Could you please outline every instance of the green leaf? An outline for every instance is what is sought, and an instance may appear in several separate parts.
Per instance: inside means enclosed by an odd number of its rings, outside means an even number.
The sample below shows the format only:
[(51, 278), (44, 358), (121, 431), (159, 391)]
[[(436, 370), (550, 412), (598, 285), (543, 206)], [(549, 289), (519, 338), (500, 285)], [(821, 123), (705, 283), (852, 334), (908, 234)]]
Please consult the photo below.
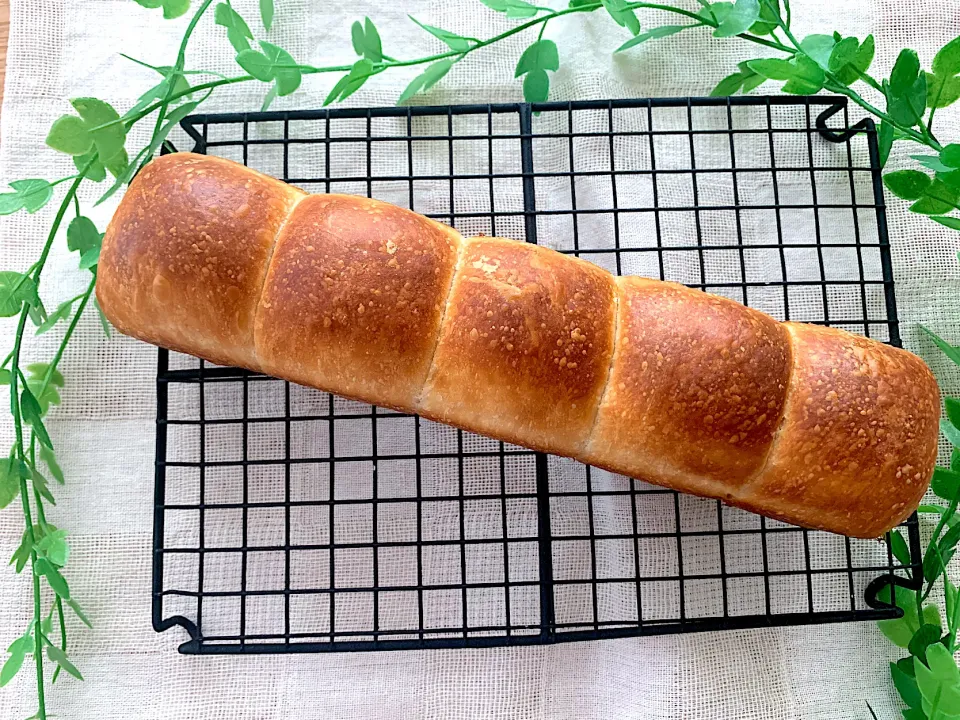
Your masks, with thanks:
[(910, 642), (908, 648), (909, 652), (922, 660), (926, 660), (927, 649), (931, 644), (939, 643), (941, 635), (941, 630), (939, 626), (930, 624), (923, 624), (916, 632)]
[(47, 447), (41, 446), (39, 453), (41, 458), (50, 470), (51, 473), (60, 484), (64, 484), (64, 475), (56, 459), (54, 452)]
[(518, 61), (515, 72), (515, 78), (535, 70), (547, 70), (556, 71), (559, 67), (559, 58), (558, 51), (555, 41), (544, 39), (533, 43), (523, 52)]
[(277, 86), (272, 84), (269, 89), (265, 95), (261, 107), (261, 112), (267, 111), (277, 96)]
[[(123, 150), (126, 137), (126, 131), (118, 113), (110, 104), (95, 98), (84, 97), (72, 99), (71, 104), (83, 120), (89, 131), (100, 157), (107, 159), (111, 158)], [(96, 128), (107, 123), (115, 123), (108, 127)]]
[(830, 61), (836, 42), (832, 36), (820, 34), (815, 34), (806, 36), (800, 44), (800, 49), (823, 69), (828, 69), (830, 65)]
[(166, 19), (174, 19), (181, 16), (187, 12), (189, 8), (189, 0), (160, 0), (163, 8), (163, 17)]
[(46, 535), (36, 545), (38, 551), (52, 563), (56, 566), (60, 568), (64, 567), (67, 563), (70, 553), (69, 546), (65, 540), (67, 533), (63, 530), (58, 530), (54, 532)]
[(910, 553), (906, 542), (902, 534), (898, 529), (890, 532), (890, 543), (893, 556), (903, 565), (910, 565)]
[(960, 536), (960, 525), (953, 525), (938, 541), (934, 539), (928, 546), (923, 558), (923, 575), (928, 584), (935, 582), (944, 571), (954, 554), (956, 545)]
[(0, 317), (10, 317), (20, 313), (24, 304), (32, 306), (39, 303), (36, 285), (31, 277), (25, 274), (9, 271), (0, 271)]
[(949, 396), (944, 399), (946, 415), (947, 417), (955, 426), (960, 427), (960, 400)]
[[(20, 544), (12, 556), (9, 564), (15, 565), (15, 570), (18, 575), (30, 560), (32, 545), (28, 532), (24, 530)], [(2, 477), (2, 469), (0, 469), (0, 477)]]
[(822, 89), (825, 81), (825, 75), (821, 67), (814, 61), (803, 55), (798, 55), (794, 61), (797, 72), (796, 76), (786, 82), (782, 89), (786, 93), (802, 95), (811, 95)]
[(958, 597), (958, 592), (957, 588), (946, 575), (944, 578), (945, 600), (948, 627), (953, 626), (955, 615), (958, 609), (957, 605)]
[(760, 17), (760, 0), (736, 0), (732, 7), (724, 14), (713, 34), (718, 38), (735, 36), (747, 32), (750, 28)]
[(356, 21), (351, 25), (351, 39), (353, 48), (356, 54), (360, 56), (364, 56), (365, 36), (362, 22)]
[(54, 645), (47, 645), (47, 654), (50, 660), (54, 662), (64, 670), (79, 680), (84, 680), (80, 672), (70, 661), (62, 650), (58, 647)]
[(873, 35), (868, 35), (859, 46), (855, 55), (852, 61), (844, 67), (834, 72), (835, 76), (843, 83), (847, 85), (851, 84), (860, 78), (860, 74), (866, 72), (872, 63), (875, 55), (875, 41)]
[(229, 5), (225, 2), (220, 2), (215, 9), (215, 23), (226, 28), (228, 40), (238, 53), (250, 49), (249, 40), (253, 39), (253, 35), (244, 19)]
[(922, 117), (926, 104), (926, 77), (921, 75), (907, 95), (903, 97), (888, 97), (887, 111), (894, 121), (902, 125), (909, 127), (917, 124)]
[(82, 171), (92, 160), (92, 164), (87, 168), (86, 178), (94, 182), (100, 182), (104, 180), (106, 176), (106, 171), (104, 165), (98, 158), (94, 158), (95, 150), (91, 150), (85, 154), (74, 156), (73, 161), (78, 172)]
[[(921, 708), (910, 708), (901, 710), (904, 720), (928, 720), (928, 715)], [(912, 658), (908, 658), (912, 661)]]
[(890, 91), (893, 96), (902, 97), (908, 93), (917, 79), (920, 71), (919, 59), (915, 50), (905, 49), (900, 52), (890, 76)]
[(747, 66), (754, 72), (768, 79), (782, 81), (789, 80), (796, 76), (797, 69), (790, 61), (777, 58), (770, 58), (747, 61)]
[(770, 34), (779, 27), (780, 13), (780, 1), (774, 2), (761, 2), (760, 15), (760, 19), (749, 28), (749, 32), (753, 34), (760, 35)]
[(911, 155), (910, 157), (925, 167), (936, 172), (950, 172), (954, 168), (944, 165), (939, 156), (935, 155)]
[(960, 230), (960, 218), (944, 216), (933, 216), (931, 219), (951, 229)]
[(934, 471), (931, 488), (937, 496), (948, 501), (953, 499), (960, 491), (960, 473), (946, 468), (936, 467)]
[(951, 105), (960, 99), (960, 77), (936, 75), (924, 72), (924, 76), (926, 80), (927, 88), (926, 106), (930, 108), (934, 107), (943, 108)]
[(950, 143), (944, 147), (939, 156), (942, 163), (950, 168), (960, 168), (960, 144)]
[(250, 49), (242, 51), (237, 54), (236, 61), (247, 73), (255, 78), (264, 82), (271, 82), (274, 78), (274, 71), (273, 64), (267, 56), (255, 50)]
[[(960, 349), (954, 347), (941, 338), (941, 337), (923, 325), (920, 325), (921, 330), (927, 334), (944, 354), (956, 364), (960, 366)], [(960, 442), (952, 443), (956, 446), (960, 446)], [(960, 440), (960, 431), (956, 435)], [(941, 430), (943, 429), (941, 422)]]
[(447, 74), (454, 64), (452, 60), (441, 60), (429, 66), (426, 70), (411, 81), (398, 99), (398, 104), (402, 104), (411, 98), (416, 94), (427, 90), (434, 85)]
[(940, 215), (951, 211), (956, 208), (958, 197), (957, 191), (949, 186), (937, 177), (924, 192), (923, 197), (909, 207), (911, 211), (919, 214)]
[(373, 22), (367, 17), (364, 18), (364, 57), (375, 63), (380, 63), (383, 59), (381, 38)]
[(433, 26), (422, 23), (412, 16), (408, 16), (412, 21), (424, 30), (445, 43), (452, 50), (459, 52), (463, 52), (468, 51), (471, 45), (469, 40), (452, 32)]
[(896, 663), (890, 663), (891, 674), (894, 685), (903, 701), (910, 707), (914, 708), (920, 706), (921, 702), (921, 695), (914, 675), (910, 675), (905, 672)]
[(899, 55), (892, 72), (889, 84), (886, 89), (888, 114), (898, 123), (909, 127), (920, 121), (927, 104), (927, 90), (926, 75), (920, 72), (919, 60), (916, 51), (905, 49)]
[(57, 595), (65, 600), (69, 600), (70, 596), (69, 586), (59, 571), (48, 559), (40, 557), (34, 565), (34, 570), (37, 575), (45, 576), (51, 588)]
[(302, 76), (296, 62), (288, 52), (277, 46), (262, 40), (260, 44), (265, 54), (273, 65), (273, 72), (276, 82), (277, 94), (282, 97), (290, 94), (297, 90), (301, 83)]
[(957, 685), (960, 685), (960, 671), (953, 656), (946, 648), (941, 645), (932, 646), (928, 651), (927, 664), (932, 673), (937, 679)]
[[(835, 43), (831, 49), (825, 69), (829, 70), (834, 74), (855, 61), (860, 45), (856, 37), (847, 37)], [(831, 42), (834, 38), (830, 38)]]
[(549, 95), (549, 78), (546, 71), (537, 69), (526, 74), (523, 81), (523, 91), (525, 101), (529, 103), (536, 103), (545, 102)]
[(20, 477), (15, 468), (15, 460), (9, 457), (0, 461), (0, 509), (3, 509), (19, 496), (20, 492)]
[(522, 0), (480, 0), (483, 4), (493, 10), (505, 13), (509, 19), (517, 19), (533, 17), (537, 14), (539, 8)]
[(66, 601), (67, 603), (80, 620), (89, 628), (93, 629), (93, 626), (77, 602), (72, 598)]
[(266, 30), (269, 32), (271, 29), (275, 13), (274, 0), (259, 0), (259, 8), (262, 21)]
[(47, 181), (40, 179), (25, 179), (10, 182), (10, 186), (16, 191), (16, 195), (19, 197), (23, 207), (29, 213), (33, 213), (45, 206), (52, 196), (52, 185)]
[(341, 78), (328, 95), (324, 101), (323, 106), (336, 102), (344, 100), (358, 90), (366, 81), (370, 77), (376, 72), (373, 63), (366, 58), (362, 58), (355, 63), (348, 74)]
[[(640, 24), (635, 14), (634, 10), (627, 8), (627, 4), (626, 0), (602, 0), (602, 4), (612, 19), (620, 26), (627, 28), (635, 37), (640, 31)], [(480, 0), (486, 4), (488, 0)]]
[(101, 325), (105, 335), (108, 339), (111, 335), (111, 327), (109, 322), (103, 312), (96, 298), (94, 298), (94, 306), (97, 310)]
[(935, 56), (932, 65), (932, 69), (934, 74), (942, 76), (951, 76), (960, 74), (960, 36), (946, 44)]
[(878, 593), (878, 598), (883, 602), (892, 604), (902, 609), (904, 613), (901, 618), (878, 621), (877, 624), (882, 633), (898, 647), (907, 648), (913, 635), (920, 626), (915, 594), (906, 588), (894, 585), (894, 601), (891, 603), (891, 595), (890, 586), (885, 586)]
[(83, 253), (80, 259), (79, 266), (80, 269), (90, 269), (95, 267), (99, 261), (101, 249), (100, 247), (95, 247)]
[(94, 223), (88, 218), (84, 216), (77, 216), (70, 223), (67, 230), (67, 244), (69, 250), (81, 253), (81, 254), (92, 248), (99, 246), (102, 240), (102, 235), (97, 229)]
[(17, 674), (22, 666), (27, 652), (22, 643), (14, 645), (10, 657), (6, 660), (0, 672), (0, 687), (7, 685)]
[(125, 149), (124, 149), (105, 162), (105, 167), (115, 178), (119, 178), (122, 176), (128, 171), (129, 165), (128, 157)]
[(24, 387), (22, 391), (20, 400), (21, 412), (24, 420), (30, 424), (39, 441), (44, 445), (51, 448), (53, 447), (52, 442), (42, 422), (42, 409), (29, 387)]
[(626, 42), (613, 52), (621, 52), (652, 39), (658, 39), (670, 36), (691, 28), (700, 27), (700, 25), (668, 25), (655, 28), (640, 34)]
[(889, 173), (883, 176), (884, 185), (897, 197), (907, 200), (917, 200), (921, 198), (932, 183), (931, 177), (917, 170), (901, 170)]
[(727, 76), (717, 84), (710, 94), (711, 97), (725, 97), (733, 95), (742, 88), (744, 80), (744, 75), (741, 71)]
[(34, 487), (40, 494), (44, 498), (52, 505), (56, 506), (56, 501), (49, 488), (46, 478), (34, 468), (32, 469), (33, 477), (32, 483)]
[(11, 381), (12, 376), (10, 370), (4, 368), (0, 368), (0, 385), (9, 385)]
[(49, 131), (45, 141), (47, 145), (55, 150), (71, 155), (82, 155), (90, 151), (93, 146), (93, 138), (86, 125), (81, 118), (73, 115), (63, 115), (54, 122)]

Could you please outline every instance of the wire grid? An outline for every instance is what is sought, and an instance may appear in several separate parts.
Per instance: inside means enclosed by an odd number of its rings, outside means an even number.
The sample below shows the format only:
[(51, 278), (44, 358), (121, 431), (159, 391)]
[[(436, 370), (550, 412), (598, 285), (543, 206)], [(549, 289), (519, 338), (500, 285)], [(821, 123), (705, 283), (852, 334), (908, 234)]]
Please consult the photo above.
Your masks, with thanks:
[[(905, 567), (885, 544), (804, 530), (746, 512), (402, 414), (162, 350), (159, 356), (153, 622), (158, 632), (179, 624), (191, 635), (180, 651), (191, 653), (325, 651), (535, 644), (636, 635), (897, 617), (899, 611), (877, 600), (877, 590), (920, 562), (916, 516), (905, 522), (913, 559)], [(873, 124), (866, 120), (851, 128), (844, 98), (747, 97), (203, 115), (183, 121), (197, 151), (231, 158), (314, 192), (354, 193), (386, 200), (452, 224), (464, 233), (513, 237), (574, 254), (616, 272), (678, 281), (738, 300), (782, 319), (828, 324), (900, 344)]]

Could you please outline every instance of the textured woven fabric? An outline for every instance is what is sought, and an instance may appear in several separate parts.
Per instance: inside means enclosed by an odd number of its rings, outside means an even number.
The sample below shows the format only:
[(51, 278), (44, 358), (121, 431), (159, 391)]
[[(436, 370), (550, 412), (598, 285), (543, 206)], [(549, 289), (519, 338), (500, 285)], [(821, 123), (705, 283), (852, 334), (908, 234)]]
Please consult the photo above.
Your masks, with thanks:
[[(897, 656), (871, 623), (602, 641), (535, 648), (244, 657), (186, 657), (175, 652), (183, 632), (154, 633), (150, 626), (156, 350), (126, 338), (105, 339), (93, 315), (83, 319), (64, 363), (64, 403), (48, 420), (68, 479), (51, 519), (72, 534), (69, 576), (96, 629), (73, 628), (71, 652), (88, 680), (59, 682), (47, 695), (59, 716), (75, 718), (471, 718), (867, 718), (867, 700), (881, 717), (899, 716), (886, 662)], [(187, 18), (169, 22), (127, 0), (102, 0), (78, 4), (14, 0), (0, 140), (0, 180), (66, 176), (73, 164), (42, 144), (50, 123), (68, 109), (67, 97), (92, 95), (127, 108), (157, 77), (119, 57), (121, 51), (162, 66), (173, 61)], [(743, 42), (709, 40), (702, 31), (686, 33), (612, 57), (625, 32), (601, 14), (553, 22), (546, 33), (560, 45), (561, 69), (553, 78), (552, 98), (569, 99), (704, 95), (740, 61), (757, 54)], [(463, 2), (323, 3), (279, 1), (275, 29), (269, 36), (303, 62), (322, 65), (352, 63), (349, 24), (366, 14), (376, 21), (390, 55), (405, 56), (438, 51), (440, 46), (407, 20), (406, 14), (465, 35), (485, 38), (511, 26), (500, 14)], [(947, 391), (960, 387), (956, 372), (918, 334), (916, 323), (926, 322), (954, 342), (960, 341), (960, 321), (948, 300), (955, 289), (957, 234), (911, 216), (900, 202), (888, 210), (899, 311), (905, 344), (928, 360)], [(877, 73), (887, 74), (900, 47), (915, 47), (928, 64), (937, 48), (960, 33), (960, 16), (923, 2), (793, 0), (798, 34), (830, 31), (878, 37)], [(423, 101), (431, 104), (516, 101), (521, 94), (512, 70), (528, 38), (515, 36), (456, 67)], [(0, 218), (3, 269), (23, 269), (34, 260), (54, 211)], [(30, 583), (7, 570), (0, 573), (0, 647), (6, 647), (28, 621)], [(189, 51), (190, 66), (233, 73), (233, 52), (211, 16), (202, 22)], [(81, 291), (86, 280), (60, 242), (52, 254), (41, 292), (49, 307)], [(347, 102), (353, 107), (392, 105), (415, 68), (378, 76)], [(25, 717), (34, 711), (32, 677), (27, 670), (0, 695), (0, 718)], [(250, 83), (217, 94), (204, 106), (211, 111), (257, 109), (263, 88)], [(275, 102), (277, 109), (319, 107), (334, 79), (308, 75), (299, 93)], [(0, 514), (0, 556), (8, 557), (19, 542), (22, 518), (11, 508)], [(540, 226), (541, 239), (556, 247), (569, 247), (570, 228), (557, 219)], [(48, 358), (60, 336), (55, 331), (29, 342), (28, 357)], [(609, 203), (602, 185), (577, 186), (580, 207)], [(520, 209), (520, 189), (505, 183), (498, 190), (497, 209)], [(941, 138), (960, 137), (958, 114), (947, 109), (937, 119)], [(684, 147), (657, 149), (660, 167), (684, 167)], [(829, 271), (856, 276), (856, 257), (837, 255)], [(505, 218), (495, 232), (519, 237), (524, 230), (520, 216)], [(364, 439), (345, 432), (338, 455), (362, 451)], [(291, 439), (291, 452), (310, 451), (322, 440), (308, 435)], [(117, 199), (86, 212), (103, 228)], [(720, 281), (740, 271), (733, 263), (719, 262), (708, 269)], [(661, 203), (682, 202), (686, 189), (661, 186)], [(568, 189), (547, 183), (537, 191), (561, 204)], [(448, 160), (426, 150), (417, 160), (442, 170)], [(788, 230), (800, 238), (814, 230), (798, 216)], [(559, 163), (548, 143), (537, 152), (537, 163)], [(700, 271), (680, 263), (667, 271), (678, 280)], [(256, 26), (256, 2), (233, 3)], [(742, 195), (756, 197), (768, 190), (760, 182), (741, 186)], [(621, 228), (625, 237), (647, 237), (650, 229), (640, 225)], [(605, 167), (604, 149), (587, 145), (582, 152)], [(493, 162), (499, 168), (515, 167), (518, 158), (503, 152)], [(579, 230), (585, 239), (605, 229), (587, 219)], [(430, 211), (431, 187), (425, 186), (417, 209)], [(187, 542), (196, 528), (186, 525), (171, 536)], [(786, 180), (790, 192), (804, 192), (805, 178)], [(808, 258), (797, 260), (797, 273), (816, 273)], [(728, 549), (728, 562), (750, 563), (749, 549), (741, 557)], [(616, 554), (599, 560), (606, 572), (616, 570)], [(217, 529), (229, 538), (237, 531), (227, 518)], [(574, 525), (584, 519), (573, 508), (561, 519)], [(721, 237), (727, 228), (706, 222), (706, 232)], [(0, 437), (8, 443), (12, 429), (2, 416)], [(438, 533), (450, 519), (440, 515), (430, 525)], [(615, 612), (625, 600), (614, 595), (605, 600)], [(181, 438), (177, 452), (191, 453), (190, 438)], [(757, 273), (773, 272), (758, 254)], [(890, 164), (902, 163), (908, 151), (899, 149)], [(140, 128), (129, 145), (143, 142), (146, 129)], [(265, 155), (258, 160), (267, 170), (276, 159)], [(7, 339), (14, 326), (5, 320), (0, 329)], [(623, 271), (650, 274), (651, 268), (636, 266)], [(236, 398), (219, 399), (226, 414)], [(531, 519), (521, 511), (515, 520), (521, 527)], [(479, 223), (464, 232), (490, 232)], [(464, 190), (463, 203), (481, 202)], [(443, 429), (427, 436), (444, 443)], [(706, 147), (701, 158), (723, 149)], [(230, 441), (216, 445), (229, 454)], [(842, 597), (841, 587), (824, 591)]]

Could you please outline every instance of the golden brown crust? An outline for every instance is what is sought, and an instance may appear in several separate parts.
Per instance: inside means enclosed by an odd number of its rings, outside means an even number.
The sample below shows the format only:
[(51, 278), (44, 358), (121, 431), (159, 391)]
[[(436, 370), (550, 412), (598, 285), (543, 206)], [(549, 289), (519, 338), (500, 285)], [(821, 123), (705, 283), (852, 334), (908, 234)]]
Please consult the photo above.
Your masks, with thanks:
[(263, 369), (267, 373), (364, 401), (410, 411), (423, 385), (437, 340), (441, 317), (458, 255), (460, 237), (454, 230), (411, 212), (385, 203), (350, 196), (316, 195), (300, 201), (280, 233), (264, 288), (256, 322), (256, 347)]
[(423, 415), (530, 447), (573, 456), (585, 445), (607, 375), (613, 346), (614, 308), (614, 284), (612, 276), (592, 264), (526, 243), (495, 238), (480, 238), (466, 241), (461, 268), (454, 282), (435, 358), (419, 410)]
[(281, 182), (224, 159), (180, 153), (163, 156), (146, 165), (131, 184), (104, 237), (96, 287), (98, 300), (109, 321), (122, 332), (159, 345), (203, 357), (216, 363), (259, 369), (253, 342), (254, 315), (276, 234), (293, 204), (303, 193)]
[(931, 372), (919, 358), (905, 351), (837, 330), (786, 322), (792, 340), (794, 363), (783, 426), (767, 466), (737, 501), (740, 505), (811, 527), (820, 527), (859, 537), (876, 537), (909, 516), (926, 491), (936, 458), (940, 395)]
[(618, 279), (619, 301), (617, 344), (610, 380), (603, 398), (585, 461), (613, 468), (622, 473), (689, 492), (724, 498), (736, 493), (739, 487), (763, 466), (781, 417), (790, 369), (789, 341), (783, 326), (767, 316), (721, 297), (669, 283), (630, 277)]
[(864, 537), (880, 535), (913, 511), (927, 487), (935, 464), (940, 405), (936, 383), (923, 362), (911, 354), (841, 331), (779, 322), (733, 302), (676, 285), (637, 278), (616, 279), (596, 266), (540, 247), (494, 238), (462, 239), (456, 231), (396, 206), (348, 196), (311, 196), (227, 160), (176, 153), (151, 162), (132, 183), (104, 238), (96, 288), (106, 316), (124, 333), (217, 362), (259, 370), (348, 397), (410, 411), (520, 445), (564, 455), (687, 492), (714, 497), (788, 522)]

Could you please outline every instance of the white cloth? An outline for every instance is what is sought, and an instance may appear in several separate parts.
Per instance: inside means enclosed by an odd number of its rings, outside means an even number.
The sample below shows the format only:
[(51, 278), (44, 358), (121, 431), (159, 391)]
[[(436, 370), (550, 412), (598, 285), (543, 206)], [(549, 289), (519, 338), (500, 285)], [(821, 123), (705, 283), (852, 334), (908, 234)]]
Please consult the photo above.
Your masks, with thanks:
[[(49, 422), (68, 481), (50, 518), (70, 532), (73, 551), (67, 575), (96, 628), (89, 632), (71, 620), (71, 653), (87, 678), (83, 684), (67, 678), (47, 693), (51, 709), (61, 717), (136, 718), (550, 718), (867, 718), (867, 700), (882, 718), (900, 714), (886, 664), (899, 655), (870, 623), (627, 639), (532, 648), (232, 657), (186, 657), (175, 652), (183, 632), (154, 633), (150, 626), (156, 350), (125, 338), (105, 339), (93, 314), (84, 319), (61, 367), (68, 383)], [(73, 171), (71, 162), (42, 144), (52, 120), (70, 109), (65, 98), (90, 95), (126, 109), (157, 76), (119, 57), (121, 51), (159, 65), (171, 63), (188, 18), (170, 22), (128, 0), (73, 3), (14, 0), (0, 149), (2, 180), (63, 177)], [(562, 66), (553, 78), (552, 99), (704, 95), (740, 61), (758, 54), (744, 42), (712, 40), (699, 29), (611, 57), (625, 33), (600, 13), (553, 22), (546, 34), (559, 44)], [(439, 44), (406, 19), (408, 11), (422, 21), (471, 36), (488, 37), (510, 24), (478, 3), (316, 3), (280, 0), (274, 31), (268, 35), (300, 61), (320, 65), (351, 63), (350, 24), (366, 14), (377, 22), (387, 54), (407, 57), (438, 50)], [(956, 371), (917, 333), (916, 322), (928, 323), (953, 342), (960, 341), (960, 323), (950, 303), (955, 291), (957, 234), (909, 214), (901, 202), (893, 202), (888, 212), (904, 344), (927, 359), (948, 391), (960, 386)], [(938, 47), (960, 34), (960, 15), (917, 0), (901, 2), (793, 0), (798, 34), (833, 31), (878, 37), (877, 74), (887, 74), (900, 47), (914, 46), (927, 65)], [(425, 99), (432, 104), (515, 101), (521, 97), (513, 66), (529, 37), (514, 37), (458, 65)], [(0, 218), (3, 269), (25, 269), (35, 258), (53, 213), (51, 206), (39, 213)], [(5, 647), (25, 627), (31, 606), (29, 581), (8, 569), (0, 573), (0, 647)], [(190, 67), (235, 72), (230, 46), (211, 14), (201, 24), (188, 52)], [(85, 279), (59, 241), (41, 286), (48, 308), (80, 291)], [(353, 106), (391, 105), (416, 69), (377, 76), (348, 102)], [(26, 668), (12, 686), (0, 691), (0, 718), (23, 717), (35, 711), (32, 673)], [(218, 92), (204, 107), (207, 111), (257, 109), (263, 87), (248, 83)], [(311, 76), (296, 95), (276, 101), (275, 109), (319, 107), (334, 77)], [(8, 558), (20, 539), (22, 516), (13, 508), (0, 513), (0, 556)], [(53, 332), (30, 341), (27, 358), (48, 359), (60, 334)], [(960, 138), (956, 111), (937, 113), (941, 138)], [(117, 201), (90, 210), (95, 191), (87, 189), (86, 211), (102, 229)], [(259, 33), (255, 2), (234, 3)], [(657, 162), (683, 164), (683, 150), (667, 151)], [(520, 222), (512, 219), (496, 230), (505, 235), (522, 233)], [(501, 200), (509, 206), (518, 190), (504, 186)], [(743, 194), (764, 192), (763, 183), (742, 187)], [(561, 243), (568, 237), (558, 225), (549, 236)], [(902, 164), (908, 151), (899, 148), (890, 165)], [(787, 186), (800, 193), (807, 181), (800, 177)], [(11, 429), (4, 415), (0, 433), (9, 442)], [(145, 129), (138, 129), (129, 145), (143, 142)], [(825, 597), (838, 597), (842, 588), (825, 588)], [(641, 13), (645, 27), (655, 23), (652, 15)], [(14, 326), (2, 323), (5, 340)]]

